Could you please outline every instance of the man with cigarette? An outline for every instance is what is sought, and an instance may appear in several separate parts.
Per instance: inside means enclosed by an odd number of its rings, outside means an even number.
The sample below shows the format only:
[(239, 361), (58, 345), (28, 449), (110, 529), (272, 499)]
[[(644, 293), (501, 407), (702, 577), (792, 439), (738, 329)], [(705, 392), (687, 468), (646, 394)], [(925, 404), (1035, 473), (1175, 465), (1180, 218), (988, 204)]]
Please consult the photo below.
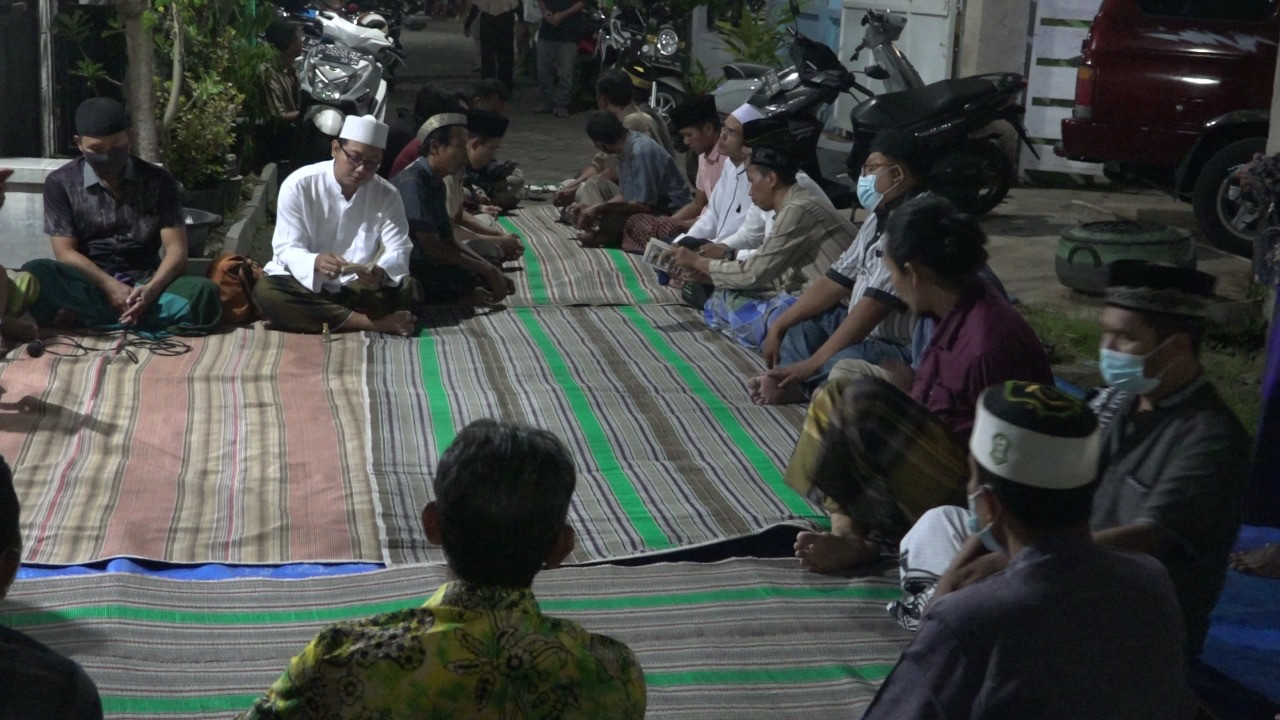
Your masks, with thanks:
[(415, 311), (421, 296), (420, 286), (409, 274), (410, 239), (404, 208), (396, 188), (375, 173), (382, 160), (389, 127), (372, 116), (349, 116), (331, 147), (332, 159), (297, 169), (281, 186), (273, 242), (273, 258), (264, 268), (264, 277), (254, 286), (254, 299), (272, 329), (305, 333), (358, 331), (362, 330), (403, 335), (413, 334), (417, 322)]

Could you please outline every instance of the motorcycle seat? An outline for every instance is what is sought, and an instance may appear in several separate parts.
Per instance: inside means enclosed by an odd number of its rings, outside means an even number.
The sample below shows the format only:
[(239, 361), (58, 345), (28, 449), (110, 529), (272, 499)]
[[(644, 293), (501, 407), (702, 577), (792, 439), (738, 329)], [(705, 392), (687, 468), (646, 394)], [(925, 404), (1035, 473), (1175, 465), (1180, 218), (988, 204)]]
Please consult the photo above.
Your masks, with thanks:
[(736, 62), (723, 66), (723, 73), (726, 80), (751, 79), (764, 77), (775, 68), (764, 64), (742, 62)]
[(973, 101), (998, 92), (996, 85), (989, 79), (980, 77), (971, 77), (936, 82), (919, 89), (882, 94), (868, 100), (856, 113), (858, 121), (877, 127), (904, 127), (913, 125), (928, 118), (957, 110)]

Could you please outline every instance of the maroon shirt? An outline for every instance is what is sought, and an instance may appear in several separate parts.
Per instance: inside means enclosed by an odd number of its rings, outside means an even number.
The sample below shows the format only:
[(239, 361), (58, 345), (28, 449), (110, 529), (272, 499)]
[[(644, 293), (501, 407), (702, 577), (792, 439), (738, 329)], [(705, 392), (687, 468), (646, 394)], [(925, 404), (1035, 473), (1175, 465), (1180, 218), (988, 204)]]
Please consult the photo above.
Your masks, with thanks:
[(937, 326), (921, 358), (910, 393), (912, 398), (926, 407), (966, 443), (974, 421), (978, 395), (993, 384), (1014, 380), (1054, 384), (1048, 358), (1038, 337), (1022, 317), (994, 287), (976, 276), (968, 284), (954, 308)]

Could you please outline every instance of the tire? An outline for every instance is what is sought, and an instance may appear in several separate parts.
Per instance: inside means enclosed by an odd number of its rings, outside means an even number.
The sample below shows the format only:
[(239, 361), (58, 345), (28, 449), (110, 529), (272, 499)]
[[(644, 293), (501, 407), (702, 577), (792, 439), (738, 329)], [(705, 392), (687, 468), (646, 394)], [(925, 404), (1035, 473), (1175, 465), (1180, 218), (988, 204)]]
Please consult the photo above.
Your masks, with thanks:
[[(1265, 209), (1251, 208), (1247, 199), (1231, 200), (1226, 193), (1235, 183), (1232, 177), (1235, 169), (1265, 150), (1266, 138), (1256, 137), (1236, 141), (1226, 145), (1213, 154), (1202, 168), (1195, 181), (1192, 193), (1192, 205), (1205, 239), (1214, 247), (1246, 257), (1252, 256), (1254, 239), (1266, 228)], [(1247, 219), (1251, 213), (1255, 217), (1250, 223)]]
[(670, 111), (684, 99), (675, 89), (660, 84), (658, 88), (653, 106), (654, 111), (658, 114), (662, 122), (670, 123)]
[(1002, 148), (991, 141), (976, 141), (948, 154), (935, 164), (930, 173), (930, 188), (935, 192), (948, 198), (962, 211), (975, 216), (984, 214), (997, 207), (1007, 195), (1016, 175), (1016, 169)]

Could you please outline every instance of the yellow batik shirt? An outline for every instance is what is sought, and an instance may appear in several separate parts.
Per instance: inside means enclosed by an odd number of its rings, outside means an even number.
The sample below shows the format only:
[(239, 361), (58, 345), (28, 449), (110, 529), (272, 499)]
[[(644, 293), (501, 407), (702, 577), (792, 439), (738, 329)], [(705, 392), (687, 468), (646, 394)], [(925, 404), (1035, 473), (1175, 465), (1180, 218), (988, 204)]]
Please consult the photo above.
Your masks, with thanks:
[(487, 588), (456, 581), (442, 586), (424, 606), (334, 625), (323, 631), (296, 657), (267, 693), (242, 718), (391, 719), (585, 719), (639, 720), (645, 714), (645, 685), (640, 666), (627, 645), (608, 637), (589, 633), (576, 624), (543, 615), (530, 589)]

